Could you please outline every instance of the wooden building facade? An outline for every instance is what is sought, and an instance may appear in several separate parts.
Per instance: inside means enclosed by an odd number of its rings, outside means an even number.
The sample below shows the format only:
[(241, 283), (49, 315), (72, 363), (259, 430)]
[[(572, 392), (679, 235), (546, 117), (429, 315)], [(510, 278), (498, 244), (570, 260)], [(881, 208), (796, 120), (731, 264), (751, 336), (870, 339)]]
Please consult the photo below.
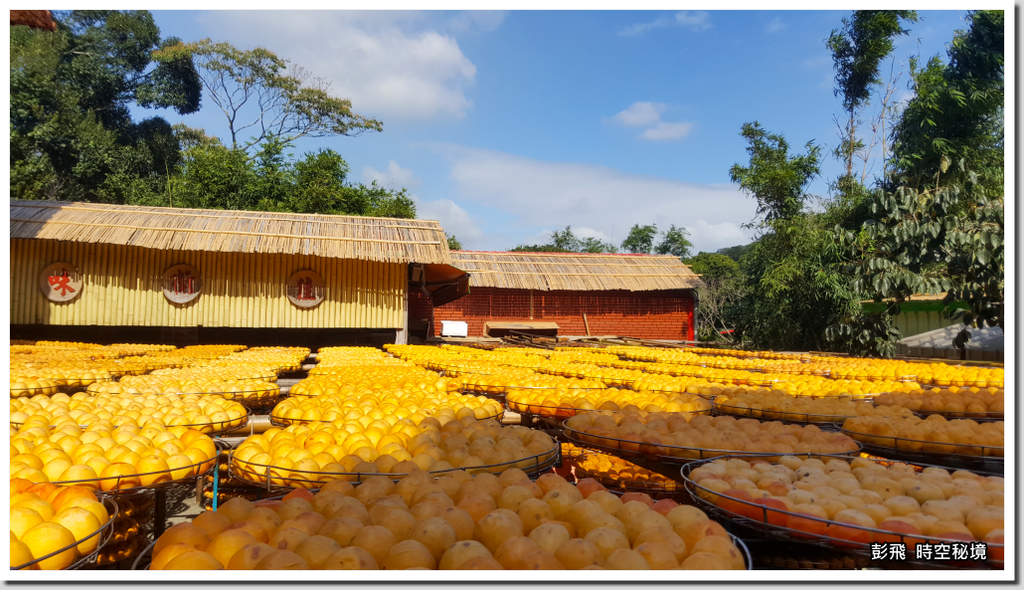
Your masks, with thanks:
[[(466, 275), (452, 268), (445, 233), (436, 221), (121, 206), (100, 204), (11, 201), (11, 232), (10, 303), (12, 338), (57, 337), (67, 339), (126, 340), (201, 342), (251, 337), (264, 342), (272, 330), (274, 342), (381, 343), (402, 337), (407, 317), (410, 266), (444, 269), (449, 276)], [(48, 297), (42, 273), (57, 262), (77, 270), (80, 294), (69, 293), (67, 302)], [(178, 301), (168, 294), (168, 271), (181, 265), (195, 273), (190, 301)], [(296, 275), (309, 300), (289, 291)], [(334, 335), (325, 340), (311, 339), (311, 331)]]
[(410, 323), (413, 335), (441, 335), (442, 321), (465, 321), (468, 325), (468, 336), (476, 337), (501, 334), (516, 325), (525, 330), (564, 336), (613, 335), (666, 340), (694, 340), (695, 289), (701, 285), (699, 277), (676, 257), (620, 254), (573, 254), (457, 251), (451, 253), (453, 266), (470, 273), (470, 294), (441, 306), (432, 305), (427, 297), (415, 294), (410, 300)]

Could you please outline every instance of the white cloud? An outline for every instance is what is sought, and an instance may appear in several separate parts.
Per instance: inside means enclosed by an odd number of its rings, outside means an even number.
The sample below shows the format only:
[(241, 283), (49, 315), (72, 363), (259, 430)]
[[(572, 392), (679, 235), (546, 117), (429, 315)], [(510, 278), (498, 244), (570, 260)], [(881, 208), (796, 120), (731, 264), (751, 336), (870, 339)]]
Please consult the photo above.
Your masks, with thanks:
[(619, 35), (626, 36), (639, 36), (653, 29), (665, 27), (678, 26), (696, 31), (705, 30), (712, 27), (709, 21), (710, 15), (707, 11), (681, 11), (676, 13), (673, 17), (662, 16), (651, 22), (634, 24), (620, 31)]
[(391, 160), (385, 172), (380, 172), (369, 166), (364, 167), (363, 174), (363, 183), (368, 185), (375, 180), (381, 186), (397, 189), (402, 188), (412, 189), (420, 185), (422, 181), (411, 170), (402, 168), (395, 161)]
[(507, 11), (493, 10), (468, 10), (455, 15), (449, 22), (449, 28), (454, 31), (461, 32), (479, 30), (483, 32), (490, 32), (494, 30), (501, 24), (508, 13)]
[(588, 238), (595, 238), (602, 241), (608, 241), (609, 237), (604, 232), (594, 229), (586, 227), (580, 227), (578, 228), (573, 228), (573, 233), (576, 237), (585, 239)]
[(833, 59), (830, 55), (826, 54), (803, 60), (800, 65), (804, 68), (813, 70), (816, 69), (822, 69), (827, 68), (831, 69), (833, 63)]
[(653, 128), (645, 130), (641, 137), (646, 139), (659, 140), (671, 140), (681, 138), (688, 134), (694, 123), (682, 121), (678, 123), (673, 123), (661, 122)]
[(675, 20), (681, 26), (694, 30), (705, 30), (713, 26), (708, 21), (710, 16), (707, 11), (680, 11), (675, 14)]
[(766, 29), (766, 33), (772, 34), (783, 31), (787, 26), (780, 18), (776, 17), (767, 25)]
[[(461, 119), (473, 105), (465, 91), (474, 84), (476, 67), (463, 53), (454, 38), (437, 30), (428, 13), (397, 11), (296, 11), (238, 11), (205, 13), (200, 17), (206, 26), (216, 32), (217, 40), (227, 40), (242, 48), (262, 46), (304, 67), (315, 76), (332, 81), (332, 94), (352, 101), (354, 111), (362, 115), (392, 119), (420, 120), (440, 118)], [(496, 27), (500, 22), (496, 15), (470, 16), (449, 23), (452, 29)]]
[(417, 219), (438, 220), (448, 236), (455, 236), (465, 249), (470, 249), (478, 248), (480, 241), (484, 234), (479, 226), (465, 210), (453, 201), (448, 199), (426, 202), (413, 195), (417, 210)]
[(752, 233), (739, 227), (754, 217), (756, 205), (733, 185), (704, 185), (627, 173), (606, 167), (572, 163), (545, 162), (510, 154), (450, 145), (434, 146), (449, 162), (460, 201), (470, 201), (494, 210), (504, 243), (495, 243), (497, 235), (486, 236), (490, 248), (509, 248), (519, 244), (546, 243), (550, 230), (572, 225), (574, 231), (600, 232), (600, 238), (608, 240), (613, 233), (619, 243), (632, 225), (656, 223), (662, 231), (672, 224), (689, 229), (696, 249), (710, 251), (752, 241)]
[(645, 102), (635, 102), (631, 106), (615, 115), (613, 119), (622, 125), (631, 126), (648, 126), (656, 124), (659, 122), (661, 114), (665, 109), (667, 105), (661, 103)]
[[(483, 232), (467, 211), (450, 199), (442, 199), (434, 201), (425, 201), (415, 194), (410, 192), (409, 196), (415, 204), (418, 219), (439, 221), (442, 227), (449, 236), (455, 235), (466, 249), (475, 247), (483, 236)], [(392, 159), (383, 173), (369, 166), (363, 168), (363, 182), (368, 185), (375, 180), (379, 185), (393, 189), (418, 187), (423, 182), (412, 170), (403, 168)]]
[(648, 127), (640, 136), (644, 139), (655, 140), (670, 140), (682, 138), (689, 133), (693, 126), (693, 122), (681, 121), (674, 123), (661, 121), (661, 115), (669, 106), (663, 103), (647, 102), (638, 101), (609, 119), (604, 119), (626, 126)]
[(690, 236), (690, 241), (695, 245), (694, 254), (700, 251), (714, 252), (722, 248), (746, 244), (752, 241), (752, 238), (746, 229), (742, 228), (740, 223), (730, 222), (724, 222), (716, 224), (709, 224), (705, 220), (699, 219), (692, 223), (685, 224)]

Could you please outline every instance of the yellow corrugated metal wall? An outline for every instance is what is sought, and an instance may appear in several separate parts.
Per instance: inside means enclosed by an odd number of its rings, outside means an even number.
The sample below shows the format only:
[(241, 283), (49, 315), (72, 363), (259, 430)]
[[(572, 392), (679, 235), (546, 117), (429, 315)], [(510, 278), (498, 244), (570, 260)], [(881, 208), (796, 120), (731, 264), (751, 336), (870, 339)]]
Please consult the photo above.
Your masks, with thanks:
[[(275, 254), (244, 254), (159, 250), (115, 245), (11, 239), (11, 324), (242, 327), (333, 328), (403, 328), (406, 264)], [(63, 260), (76, 265), (83, 276), (83, 294), (70, 303), (58, 304), (48, 301), (38, 287), (38, 275), (47, 265)], [(180, 306), (167, 302), (159, 287), (164, 271), (175, 264), (190, 264), (199, 270), (203, 280), (202, 295), (192, 303)], [(314, 309), (305, 310), (294, 307), (286, 297), (286, 281), (295, 271), (308, 269), (318, 272), (327, 286), (325, 300)]]
[(901, 337), (905, 338), (958, 323), (958, 321), (943, 317), (942, 313), (935, 311), (904, 311), (894, 318), (894, 322), (901, 332)]

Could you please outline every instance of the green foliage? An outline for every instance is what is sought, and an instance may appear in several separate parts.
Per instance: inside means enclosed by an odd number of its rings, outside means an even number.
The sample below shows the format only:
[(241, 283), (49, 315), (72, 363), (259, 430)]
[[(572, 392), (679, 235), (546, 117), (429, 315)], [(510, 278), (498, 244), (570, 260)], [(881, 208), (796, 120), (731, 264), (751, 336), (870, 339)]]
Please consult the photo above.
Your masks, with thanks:
[[(1003, 14), (1000, 10), (971, 12), (969, 31), (959, 31), (949, 47), (949, 63), (945, 66), (935, 57), (922, 69), (913, 60), (911, 70), (914, 97), (908, 102), (893, 132), (894, 149), (893, 174), (885, 180), (884, 188), (863, 201), (868, 205), (833, 231), (847, 261), (843, 268), (856, 277), (852, 287), (863, 297), (887, 303), (885, 310), (872, 316), (846, 318), (829, 329), (828, 338), (847, 343), (852, 352), (892, 354), (899, 334), (891, 325), (891, 316), (899, 312), (899, 304), (913, 294), (947, 292), (944, 302), (950, 310), (955, 303), (965, 302), (970, 309), (954, 314), (965, 326), (952, 343), (961, 349), (970, 338), (966, 326), (1000, 326), (1004, 325), (1003, 190)], [(863, 221), (863, 226), (854, 226), (850, 220)]]
[[(302, 68), (262, 47), (244, 51), (226, 43), (206, 39), (198, 42), (167, 45), (157, 52), (158, 59), (170, 62), (183, 59), (193, 59), (199, 68), (199, 77), (208, 97), (226, 116), (232, 146), (247, 150), (274, 135), (286, 143), (302, 137), (352, 136), (367, 131), (383, 131), (382, 122), (353, 113), (350, 101), (330, 96), (330, 82), (312, 76)], [(251, 138), (243, 141), (244, 134), (249, 134)]]
[(908, 30), (902, 28), (901, 21), (917, 22), (917, 12), (908, 10), (886, 11), (854, 10), (851, 20), (844, 18), (842, 30), (833, 30), (826, 43), (832, 54), (836, 71), (836, 96), (843, 95), (843, 105), (846, 110), (853, 111), (863, 105), (870, 97), (872, 85), (879, 84), (878, 64), (894, 50), (894, 37), (909, 34)]
[(176, 174), (169, 183), (169, 197), (166, 205), (177, 207), (212, 209), (234, 209), (251, 210), (255, 208), (257, 192), (251, 190), (256, 184), (256, 176), (245, 153), (219, 144), (210, 144), (194, 147), (186, 151)]
[(762, 236), (742, 262), (742, 268), (747, 279), (746, 316), (741, 323), (743, 337), (759, 348), (798, 350), (829, 350), (835, 346), (824, 338), (826, 328), (841, 318), (855, 313), (858, 301), (849, 284), (848, 276), (839, 271), (831, 233), (824, 214), (807, 213), (788, 220), (774, 222), (770, 231)]
[(137, 123), (131, 119), (128, 106), (171, 107), (181, 114), (198, 111), (200, 88), (194, 66), (185, 58), (162, 62), (151, 58), (162, 42), (151, 15), (144, 11), (75, 11), (57, 14), (58, 32), (40, 31), (21, 26), (11, 27), (11, 198), (122, 202), (150, 201), (163, 191), (168, 173), (180, 162), (180, 147), (167, 121), (155, 117)]
[(743, 275), (738, 262), (727, 256), (719, 253), (708, 253), (703, 251), (691, 258), (684, 260), (685, 264), (689, 265), (694, 273), (701, 275), (702, 280), (712, 280), (735, 281), (741, 279)]
[(745, 245), (741, 245), (720, 249), (716, 252), (727, 256), (735, 261), (739, 262), (743, 256), (752, 249), (753, 243)]
[[(969, 31), (959, 31), (948, 49), (949, 63), (943, 66), (937, 57), (931, 58), (923, 68), (914, 60), (911, 67), (913, 98), (909, 101), (893, 134), (893, 173), (887, 180), (886, 189), (891, 192), (902, 184), (920, 191), (953, 183), (969, 190), (968, 200), (976, 194), (992, 197), (1002, 195), (1004, 181), (1003, 130), (1004, 76), (1004, 16), (1002, 11), (978, 11), (971, 13)], [(964, 164), (951, 167), (953, 161)]]
[(349, 165), (338, 153), (328, 149), (307, 153), (295, 161), (286, 161), (284, 152), (291, 145), (272, 137), (261, 145), (254, 158), (250, 158), (244, 150), (229, 148), (216, 141), (194, 141), (169, 184), (169, 194), (157, 204), (194, 208), (225, 209), (402, 218), (416, 218), (415, 205), (404, 189), (395, 191), (374, 184), (368, 185), (347, 183)]
[(825, 328), (841, 316), (849, 314), (856, 304), (855, 297), (846, 278), (836, 268), (837, 255), (831, 232), (833, 224), (830, 211), (817, 213), (805, 211), (806, 187), (818, 173), (819, 148), (809, 141), (804, 155), (790, 155), (788, 145), (783, 136), (769, 133), (755, 123), (743, 125), (743, 134), (748, 142), (749, 166), (733, 165), (731, 178), (757, 200), (762, 235), (741, 258), (740, 265), (746, 284), (743, 299), (731, 315), (736, 325), (736, 336), (758, 348), (800, 350), (821, 350), (831, 345), (823, 339)]
[(689, 240), (688, 231), (684, 228), (678, 228), (673, 224), (670, 229), (662, 233), (660, 242), (655, 246), (655, 241), (658, 235), (657, 226), (653, 224), (643, 226), (636, 224), (631, 229), (627, 237), (621, 244), (623, 250), (636, 254), (649, 254), (653, 252), (662, 255), (672, 255), (683, 258), (689, 255), (692, 244)]
[(731, 336), (724, 335), (737, 326), (737, 319), (743, 316), (738, 307), (746, 293), (745, 278), (739, 264), (734, 260), (722, 254), (701, 252), (695, 256), (684, 261), (696, 273), (700, 275), (703, 286), (697, 289), (697, 314), (699, 327), (699, 339), (713, 341), (730, 340)]
[(258, 196), (257, 208), (267, 210), (277, 210), (286, 206), (295, 190), (296, 184), (296, 166), (291, 166), (286, 158), (285, 149), (290, 145), (275, 136), (269, 136), (260, 146), (250, 164), (255, 175), (252, 188), (254, 194)]
[(741, 189), (758, 200), (757, 217), (761, 219), (761, 228), (777, 220), (788, 220), (800, 213), (807, 198), (804, 189), (811, 180), (820, 173), (819, 161), (820, 149), (813, 141), (806, 143), (807, 154), (790, 156), (788, 143), (782, 135), (767, 132), (756, 122), (743, 124), (741, 134), (749, 144), (746, 150), (750, 157), (749, 166), (734, 165), (730, 170), (730, 180), (740, 185)]
[(449, 249), (454, 251), (464, 249), (460, 241), (453, 235), (447, 236), (447, 241)]
[[(852, 286), (860, 295), (878, 300), (890, 300), (889, 313), (910, 295), (921, 293), (947, 293), (943, 303), (966, 302), (970, 309), (961, 315), (965, 326), (1004, 326), (1004, 299), (1003, 200), (978, 198), (965, 204), (969, 192), (955, 185), (920, 193), (909, 187), (901, 187), (894, 193), (878, 192), (872, 204), (873, 219), (866, 222), (859, 233), (835, 228), (839, 244), (850, 251), (851, 261), (843, 269), (857, 277)], [(961, 349), (970, 336), (965, 328), (953, 343)]]
[(672, 255), (681, 258), (688, 257), (693, 245), (689, 240), (689, 232), (684, 228), (677, 228), (673, 223), (668, 231), (664, 232), (661, 240), (655, 249), (655, 253), (662, 255)]
[(347, 201), (350, 203), (347, 214), (375, 217), (385, 217), (415, 219), (416, 215), (415, 203), (408, 195), (404, 188), (398, 190), (386, 189), (380, 186), (375, 181), (369, 186), (359, 184), (347, 186)]
[(637, 223), (631, 229), (627, 237), (621, 244), (622, 249), (635, 254), (650, 254), (654, 247), (654, 241), (657, 234), (657, 229), (656, 225), (649, 225), (641, 226)]
[(858, 112), (869, 102), (872, 87), (881, 83), (879, 76), (879, 63), (894, 51), (894, 38), (910, 33), (901, 26), (901, 21), (917, 22), (916, 11), (898, 10), (894, 11), (854, 11), (851, 19), (844, 18), (842, 30), (833, 30), (826, 43), (832, 54), (836, 75), (835, 96), (843, 96), (843, 106), (848, 115), (839, 145), (835, 149), (834, 153), (846, 166), (846, 177), (852, 182), (854, 156), (865, 150), (865, 144), (857, 138)]
[(612, 244), (603, 242), (594, 237), (582, 238), (576, 236), (569, 225), (563, 230), (555, 230), (552, 234), (551, 243), (543, 245), (520, 245), (508, 251), (523, 252), (577, 253), (614, 253), (618, 250)]

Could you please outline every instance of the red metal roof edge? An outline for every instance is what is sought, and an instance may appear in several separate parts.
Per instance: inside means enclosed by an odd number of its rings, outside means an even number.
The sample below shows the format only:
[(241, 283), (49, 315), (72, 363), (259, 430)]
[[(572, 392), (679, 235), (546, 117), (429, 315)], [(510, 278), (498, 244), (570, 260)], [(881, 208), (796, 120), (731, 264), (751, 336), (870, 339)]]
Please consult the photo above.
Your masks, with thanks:
[(454, 253), (483, 254), (529, 255), (546, 256), (592, 256), (596, 257), (605, 256), (611, 257), (616, 256), (639, 257), (663, 257), (678, 258), (671, 255), (661, 255), (638, 253), (586, 253), (564, 252), (532, 252), (510, 251), (482, 251), (450, 250)]

